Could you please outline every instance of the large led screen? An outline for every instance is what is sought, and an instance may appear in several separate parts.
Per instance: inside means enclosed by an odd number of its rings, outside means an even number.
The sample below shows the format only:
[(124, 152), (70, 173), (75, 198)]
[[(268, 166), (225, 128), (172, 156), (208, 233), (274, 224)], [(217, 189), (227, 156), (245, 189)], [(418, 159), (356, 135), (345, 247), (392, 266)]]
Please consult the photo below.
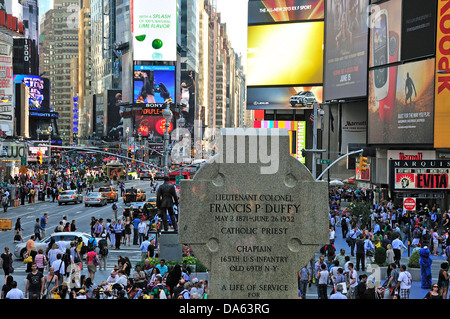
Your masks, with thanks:
[(254, 121), (254, 128), (273, 128), (286, 129), (289, 134), (290, 150), (290, 154), (299, 160), (300, 162), (305, 163), (305, 159), (302, 155), (301, 150), (306, 148), (306, 121)]
[(373, 5), (370, 8), (371, 15), (369, 20), (370, 36), (369, 67), (379, 66), (397, 62), (399, 62), (401, 58), (402, 18), (401, 20), (402, 10), (402, 0), (391, 0), (389, 1)]
[(322, 21), (312, 22), (284, 23), (278, 24), (248, 26), (248, 33), (247, 58), (247, 86), (270, 86), (279, 85), (290, 86), (322, 84), (323, 78), (323, 55), (324, 33), (324, 24)]
[(401, 43), (402, 51), (401, 56), (403, 60), (407, 60), (421, 57), (434, 55), (435, 51), (436, 18), (436, 8), (437, 0), (404, 0), (403, 10), (402, 37)]
[(369, 79), (368, 144), (426, 144), (433, 143), (433, 125), (434, 113), (433, 109), (434, 93), (434, 70), (435, 58), (394, 66), (386, 67), (381, 70), (376, 69), (369, 72)]
[(322, 103), (322, 86), (316, 86), (312, 87), (247, 87), (247, 109), (251, 110), (272, 109), (291, 109), (308, 107), (309, 108), (313, 107), (313, 102)]
[(15, 74), (13, 78), (15, 84), (22, 83), (29, 87), (30, 98), (29, 105), (30, 110), (37, 110), (46, 112), (50, 112), (50, 81), (46, 78), (42, 78), (38, 76), (32, 75), (20, 75)]
[[(137, 115), (134, 120), (134, 128), (141, 136), (146, 137), (153, 134), (153, 136), (163, 136), (165, 132), (165, 127), (166, 121), (163, 116), (147, 115)], [(174, 129), (173, 123), (173, 119), (169, 126), (169, 134)]]
[(144, 65), (134, 65), (134, 103), (145, 103), (154, 104), (154, 106), (162, 106), (168, 98), (175, 99), (175, 66), (166, 66)]
[(324, 0), (250, 0), (248, 4), (248, 24), (268, 24), (282, 22), (309, 20), (320, 19), (324, 19)]
[(326, 23), (326, 42), (325, 59), (324, 100), (328, 100), (366, 96), (367, 92), (367, 50), (369, 29), (367, 24), (368, 18), (368, 0), (361, 0), (357, 1), (347, 0), (327, 0)]
[(136, 61), (177, 61), (177, 0), (131, 0), (132, 22), (132, 31), (133, 59)]

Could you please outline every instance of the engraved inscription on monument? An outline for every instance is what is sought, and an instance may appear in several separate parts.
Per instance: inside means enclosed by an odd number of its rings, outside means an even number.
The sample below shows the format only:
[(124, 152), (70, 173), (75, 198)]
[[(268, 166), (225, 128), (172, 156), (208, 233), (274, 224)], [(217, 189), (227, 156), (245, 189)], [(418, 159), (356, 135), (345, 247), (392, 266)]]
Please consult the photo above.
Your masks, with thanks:
[[(268, 163), (217, 163), (210, 161), (199, 170), (193, 180), (182, 181), (180, 189), (180, 242), (190, 244), (195, 255), (210, 270), (210, 298), (239, 298), (243, 299), (260, 298), (280, 299), (297, 298), (297, 271), (308, 262), (320, 245), (326, 243), (328, 234), (327, 201), (327, 184), (315, 181), (305, 166), (289, 154), (289, 138), (286, 131), (278, 131), (265, 133), (264, 139), (260, 139), (261, 132), (251, 136), (245, 136), (247, 143), (271, 143), (273, 138), (279, 139), (279, 164), (277, 172), (273, 174), (261, 174), (261, 167)], [(246, 132), (232, 133), (236, 138), (241, 138)], [(248, 149), (235, 149), (235, 153), (244, 151), (248, 153)], [(225, 144), (232, 142), (228, 134)]]

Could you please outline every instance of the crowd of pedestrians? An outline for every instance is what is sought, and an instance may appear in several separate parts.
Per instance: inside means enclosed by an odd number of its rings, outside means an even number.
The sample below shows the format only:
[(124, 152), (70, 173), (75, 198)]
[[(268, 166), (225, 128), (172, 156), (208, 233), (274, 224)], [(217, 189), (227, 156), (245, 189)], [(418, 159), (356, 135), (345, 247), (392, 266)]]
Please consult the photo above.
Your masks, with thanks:
[[(407, 264), (402, 258), (402, 252), (406, 249), (412, 249), (412, 253), (419, 250), (421, 277), (421, 289), (431, 289), (423, 298), (430, 299), (448, 299), (450, 242), (448, 234), (450, 226), (448, 212), (441, 212), (438, 206), (419, 205), (418, 209), (414, 212), (395, 207), (391, 200), (376, 201), (373, 192), (359, 189), (352, 191), (336, 187), (329, 190), (329, 243), (321, 248), (318, 260), (313, 259), (298, 272), (299, 297), (307, 299), (307, 289), (316, 286), (318, 299), (409, 299), (413, 279)], [(375, 252), (378, 247), (384, 248), (387, 269), (385, 278), (375, 278), (371, 276), (372, 264), (375, 260)], [(431, 255), (439, 257), (440, 267), (436, 282), (432, 282), (431, 265)], [(352, 214), (352, 207), (357, 205), (366, 202), (368, 209), (365, 216)], [(345, 240), (345, 245), (337, 250), (335, 243), (338, 236)], [(349, 205), (342, 205), (343, 199)], [(335, 232), (338, 228), (342, 229), (340, 233)]]

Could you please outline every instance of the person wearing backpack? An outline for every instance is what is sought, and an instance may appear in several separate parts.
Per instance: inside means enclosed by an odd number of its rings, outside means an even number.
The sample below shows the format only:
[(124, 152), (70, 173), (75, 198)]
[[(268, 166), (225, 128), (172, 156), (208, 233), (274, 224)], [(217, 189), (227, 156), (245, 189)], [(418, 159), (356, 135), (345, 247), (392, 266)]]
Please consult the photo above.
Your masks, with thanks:
[(99, 270), (102, 270), (102, 266), (103, 264), (103, 269), (106, 270), (106, 264), (108, 253), (109, 253), (108, 248), (108, 244), (106, 238), (106, 236), (103, 232), (102, 237), (98, 242), (99, 252)]
[(150, 293), (150, 299), (169, 299), (170, 297), (170, 293), (167, 288), (162, 282), (162, 277), (158, 275), (155, 279), (155, 284)]
[(116, 204), (117, 203), (113, 203), (112, 207), (113, 213), (113, 220), (117, 221), (117, 214), (118, 208)]

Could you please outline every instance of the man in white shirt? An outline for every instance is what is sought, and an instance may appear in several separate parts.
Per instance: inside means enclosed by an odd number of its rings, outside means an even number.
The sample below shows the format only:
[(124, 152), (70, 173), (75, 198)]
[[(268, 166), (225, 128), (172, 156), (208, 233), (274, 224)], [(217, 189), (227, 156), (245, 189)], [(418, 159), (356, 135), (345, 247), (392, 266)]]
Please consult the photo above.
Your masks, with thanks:
[(144, 240), (146, 234), (147, 226), (143, 219), (142, 217), (138, 226), (139, 242), (141, 245)]
[(65, 264), (62, 260), (62, 254), (58, 254), (57, 257), (57, 258), (51, 265), (51, 267), (53, 267), (55, 271), (55, 273), (58, 277), (58, 281), (62, 282), (62, 278), (64, 277), (65, 273)]
[(400, 268), (401, 250), (402, 248), (407, 249), (407, 248), (400, 239), (399, 236), (398, 234), (391, 244), (394, 252), (394, 261)]
[(400, 299), (409, 299), (411, 286), (412, 278), (411, 274), (407, 271), (406, 270), (406, 266), (401, 264), (400, 269), (400, 273), (398, 279), (398, 281), (396, 287), (396, 291), (400, 286)]
[(17, 287), (17, 283), (18, 282), (14, 281), (10, 284), (12, 285), (12, 289), (6, 294), (6, 299), (23, 299), (24, 297), (24, 296), (23, 292), (19, 289)]
[(119, 270), (118, 273), (118, 278), (116, 282), (116, 284), (118, 284), (122, 286), (122, 288), (125, 288), (127, 285), (127, 277), (124, 271), (123, 270)]
[(347, 295), (348, 299), (355, 299), (356, 297), (356, 288), (358, 284), (358, 276), (357, 272), (354, 268), (354, 266), (352, 262), (348, 263), (348, 267), (349, 271), (348, 276), (348, 280), (347, 289), (348, 293)]

